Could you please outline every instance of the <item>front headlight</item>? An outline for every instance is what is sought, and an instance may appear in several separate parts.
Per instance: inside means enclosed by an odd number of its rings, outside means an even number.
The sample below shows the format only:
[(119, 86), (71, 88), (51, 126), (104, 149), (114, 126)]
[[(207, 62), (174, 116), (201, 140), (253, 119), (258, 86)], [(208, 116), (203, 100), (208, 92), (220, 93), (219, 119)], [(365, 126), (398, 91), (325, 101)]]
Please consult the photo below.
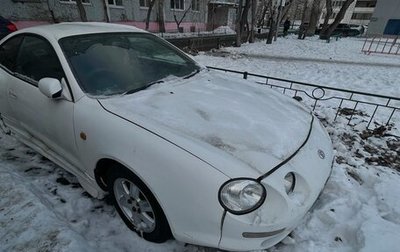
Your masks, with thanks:
[(248, 178), (236, 178), (238, 179), (233, 179), (226, 182), (222, 185), (219, 191), (219, 200), (223, 208), (231, 213), (238, 215), (245, 214), (253, 211), (263, 204), (265, 200), (266, 196), (266, 191), (265, 187), (256, 180)]

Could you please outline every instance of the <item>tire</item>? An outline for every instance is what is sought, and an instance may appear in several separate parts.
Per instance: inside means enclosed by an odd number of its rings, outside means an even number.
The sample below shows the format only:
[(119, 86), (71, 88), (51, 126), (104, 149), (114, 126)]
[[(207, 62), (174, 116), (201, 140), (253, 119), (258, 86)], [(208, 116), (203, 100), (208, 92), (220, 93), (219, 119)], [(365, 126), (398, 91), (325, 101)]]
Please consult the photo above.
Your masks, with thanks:
[(108, 189), (112, 199), (114, 206), (122, 219), (129, 228), (137, 233), (146, 240), (151, 242), (160, 243), (164, 242), (172, 237), (169, 225), (167, 221), (164, 213), (154, 196), (148, 188), (138, 177), (128, 170), (124, 168), (119, 169), (110, 169), (112, 170), (108, 176)]

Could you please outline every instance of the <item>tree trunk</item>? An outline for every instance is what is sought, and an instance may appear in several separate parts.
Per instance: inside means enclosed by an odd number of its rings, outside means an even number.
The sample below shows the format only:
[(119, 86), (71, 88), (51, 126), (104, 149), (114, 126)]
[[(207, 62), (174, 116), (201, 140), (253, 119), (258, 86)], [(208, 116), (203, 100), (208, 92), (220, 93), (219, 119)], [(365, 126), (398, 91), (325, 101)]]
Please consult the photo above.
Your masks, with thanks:
[(257, 24), (258, 27), (262, 27), (264, 24), (264, 19), (266, 15), (268, 8), (267, 10), (266, 0), (261, 0), (260, 4), (258, 5), (257, 12), (256, 16)]
[(326, 31), (329, 25), (329, 20), (333, 12), (332, 1), (333, 0), (326, 0), (326, 10), (327, 12), (325, 16), (324, 21), (322, 28), (320, 32), (320, 34), (326, 33)]
[(320, 0), (314, 0), (311, 11), (310, 20), (309, 25), (307, 31), (307, 36), (314, 36), (318, 24), (318, 20), (320, 15)]
[(157, 18), (159, 26), (159, 32), (164, 33), (165, 33), (166, 29), (165, 31), (164, 13), (164, 0), (158, 0), (158, 13)]
[(145, 24), (145, 29), (148, 30), (149, 28), (149, 23), (151, 14), (155, 1), (156, 0), (151, 0), (149, 3), (149, 7), (148, 7), (146, 19)]
[(192, 5), (190, 4), (186, 10), (184, 12), (182, 16), (178, 21), (178, 19), (176, 15), (175, 10), (173, 10), (173, 14), (174, 20), (177, 26), (178, 32), (184, 32), (183, 31), (183, 30), (181, 31), (180, 26), (180, 25), (185, 18), (188, 12), (191, 8)]
[(53, 23), (57, 23), (59, 22), (56, 18), (53, 10), (50, 6), (49, 0), (47, 0), (47, 6), (51, 16)]
[[(281, 17), (279, 22), (281, 23), (288, 17), (290, 10), (292, 7), (295, 0), (289, 0), (283, 8)], [(292, 20), (294, 20), (294, 17), (291, 17)]]
[(247, 31), (248, 33), (246, 37), (246, 43), (249, 34), (248, 17), (249, 10), (250, 8), (250, 4), (251, 0), (245, 0), (245, 5), (243, 9), (240, 25), (241, 33), (242, 35), (244, 32), (244, 27), (246, 26), (248, 28)]
[(299, 8), (300, 4), (298, 0), (296, 2), (296, 8), (294, 13), (294, 17), (292, 17), (293, 22), (292, 22), (291, 27), (293, 30), (295, 23), (294, 21), (298, 20), (297, 19), (298, 14), (299, 10)]
[(241, 45), (241, 22), (242, 14), (243, 4), (243, 0), (239, 0), (237, 13), (236, 20), (235, 28), (236, 30), (236, 41), (235, 45), (236, 47), (240, 47)]
[(256, 16), (257, 2), (256, 0), (252, 0), (251, 3), (251, 24), (249, 40), (250, 43), (254, 43), (255, 41), (255, 35), (254, 28), (256, 20)]
[(355, 0), (346, 0), (343, 5), (336, 17), (333, 23), (323, 32), (321, 31), (320, 35), (320, 39), (329, 39), (333, 32), (337, 27), (338, 25), (342, 20), (348, 8)]
[(278, 34), (279, 28), (281, 22), (282, 8), (283, 10), (282, 4), (282, 0), (279, 0), (278, 3), (277, 13), (274, 29), (274, 41), (277, 41)]
[(304, 39), (305, 33), (306, 33), (307, 27), (305, 26), (306, 14), (308, 7), (308, 2), (309, 1), (305, 0), (304, 3), (302, 14), (302, 18), (301, 23), (299, 30), (298, 39)]
[(270, 7), (271, 12), (269, 20), (269, 30), (266, 43), (268, 44), (272, 44), (273, 38), (274, 37), (276, 24), (275, 25), (276, 17), (276, 10), (275, 6), (272, 6), (272, 1)]
[(108, 5), (107, 0), (103, 0), (102, 3), (103, 1), (103, 7), (105, 15), (105, 21), (108, 23), (111, 21), (109, 15)]
[(76, 4), (78, 8), (79, 13), (81, 21), (83, 22), (87, 22), (88, 21), (87, 19), (86, 12), (82, 3), (82, 0), (76, 0)]

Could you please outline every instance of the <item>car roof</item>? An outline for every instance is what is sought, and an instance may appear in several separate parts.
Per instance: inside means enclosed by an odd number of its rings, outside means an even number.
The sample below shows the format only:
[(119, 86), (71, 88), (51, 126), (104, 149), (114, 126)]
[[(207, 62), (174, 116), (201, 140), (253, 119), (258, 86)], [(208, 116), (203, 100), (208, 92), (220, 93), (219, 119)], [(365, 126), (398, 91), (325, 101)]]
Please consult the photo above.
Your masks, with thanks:
[(62, 38), (76, 35), (89, 34), (99, 33), (122, 32), (141, 32), (145, 33), (147, 31), (131, 26), (127, 25), (115, 24), (96, 22), (67, 22), (61, 23), (48, 25), (44, 25), (36, 26), (19, 30), (19, 31), (15, 33), (33, 33), (41, 35), (49, 38), (51, 37), (57, 40)]

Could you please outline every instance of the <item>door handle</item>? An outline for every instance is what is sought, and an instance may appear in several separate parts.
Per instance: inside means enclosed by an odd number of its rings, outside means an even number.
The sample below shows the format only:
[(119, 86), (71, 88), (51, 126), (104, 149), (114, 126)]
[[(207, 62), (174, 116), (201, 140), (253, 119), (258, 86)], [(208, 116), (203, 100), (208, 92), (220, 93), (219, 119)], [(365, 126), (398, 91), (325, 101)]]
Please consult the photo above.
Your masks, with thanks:
[(8, 93), (9, 97), (14, 98), (12, 99), (17, 99), (17, 95), (15, 94), (13, 90), (10, 89)]

